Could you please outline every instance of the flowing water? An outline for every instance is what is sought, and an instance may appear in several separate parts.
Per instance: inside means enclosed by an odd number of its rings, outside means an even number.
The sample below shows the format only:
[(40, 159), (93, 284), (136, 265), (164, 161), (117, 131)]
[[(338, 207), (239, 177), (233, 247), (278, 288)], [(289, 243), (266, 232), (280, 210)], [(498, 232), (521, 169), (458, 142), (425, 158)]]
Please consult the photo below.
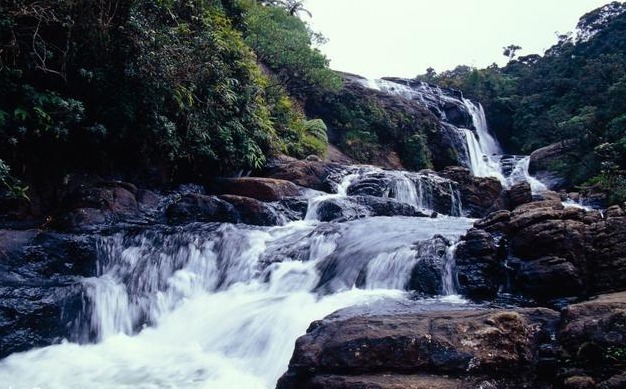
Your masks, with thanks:
[[(448, 304), (464, 302), (455, 295), (455, 244), (474, 221), (463, 217), (458, 184), (429, 173), (390, 171), (368, 166), (355, 166), (338, 173), (332, 182), (335, 194), (307, 191), (308, 208), (304, 219), (273, 227), (207, 223), (194, 223), (179, 227), (159, 226), (101, 237), (98, 243), (98, 276), (80, 280), (84, 293), (84, 309), (75, 323), (74, 337), (60, 344), (11, 355), (0, 362), (0, 385), (16, 388), (271, 388), (286, 370), (297, 337), (304, 334), (310, 323), (344, 307), (365, 306), (381, 300), (430, 307), (434, 299)], [(530, 181), (534, 190), (541, 190), (541, 183), (529, 179), (527, 158), (508, 159), (512, 167), (504, 174), (501, 165), (501, 150), (488, 130), (481, 107), (459, 96), (451, 96), (428, 84), (411, 87), (380, 81), (367, 85), (429, 104), (452, 103), (465, 108), (473, 128), (459, 128), (459, 136), (465, 136), (469, 167), (476, 176), (497, 176), (507, 187), (522, 180)], [(438, 274), (440, 287), (415, 291), (433, 296), (428, 299), (416, 299), (409, 291), (425, 283), (413, 282), (421, 274)], [(439, 217), (378, 216), (372, 204), (385, 206), (380, 209), (438, 213)], [(329, 204), (340, 210), (338, 221), (322, 222)], [(439, 113), (443, 119), (448, 114), (442, 109)]]
[[(457, 135), (463, 138), (465, 147), (463, 150), (456, 150), (458, 154), (466, 157), (467, 166), (475, 177), (495, 177), (506, 187), (521, 182), (529, 182), (533, 193), (539, 193), (548, 189), (547, 187), (528, 173), (528, 157), (512, 156), (517, 163), (513, 168), (511, 172), (506, 172), (501, 163), (503, 152), (498, 142), (489, 130), (482, 105), (465, 98), (458, 91), (444, 90), (435, 85), (411, 80), (367, 80), (363, 79), (362, 86), (389, 94), (397, 95), (410, 100), (418, 101), (437, 115), (448, 126), (455, 127)], [(458, 118), (454, 123), (450, 122), (449, 113), (445, 107), (455, 106), (455, 112), (465, 112), (470, 119), (467, 123), (458, 123)]]
[[(412, 301), (408, 291), (413, 269), (422, 266), (440, 271), (443, 286), (435, 295), (454, 294), (453, 252), (449, 242), (454, 242), (469, 228), (473, 220), (460, 217), (442, 216), (435, 218), (393, 216), (364, 218), (340, 223), (315, 221), (315, 204), (323, 196), (347, 198), (350, 184), (382, 171), (369, 167), (344, 172), (337, 178), (335, 195), (310, 195), (307, 219), (273, 227), (207, 223), (195, 223), (178, 227), (160, 226), (101, 237), (98, 243), (98, 276), (82, 280), (85, 298), (85, 309), (76, 322), (76, 337), (60, 344), (11, 355), (0, 362), (0, 382), (13, 388), (271, 388), (285, 371), (297, 337), (303, 334), (311, 322), (324, 317), (341, 308), (372, 303), (381, 300)], [(386, 180), (394, 197), (387, 199), (427, 207), (426, 187), (435, 179), (394, 171)], [(429, 300), (416, 300), (410, 304), (429, 304)]]

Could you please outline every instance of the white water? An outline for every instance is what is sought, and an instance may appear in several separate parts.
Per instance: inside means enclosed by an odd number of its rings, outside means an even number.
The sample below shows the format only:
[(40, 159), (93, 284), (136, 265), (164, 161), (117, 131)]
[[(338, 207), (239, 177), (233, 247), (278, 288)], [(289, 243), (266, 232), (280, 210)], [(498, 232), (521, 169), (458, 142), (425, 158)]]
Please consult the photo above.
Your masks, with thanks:
[[(287, 366), (295, 341), (313, 321), (324, 317), (340, 308), (384, 300), (407, 300), (406, 288), (413, 267), (421, 265), (420, 248), (428, 248), (432, 237), (438, 234), (454, 242), (472, 225), (473, 220), (457, 217), (441, 217), (434, 219), (398, 217), (376, 217), (342, 223), (319, 223), (317, 211), (324, 200), (347, 197), (349, 188), (357, 179), (369, 176), (381, 176), (391, 184), (384, 195), (425, 210), (434, 209), (435, 188), (450, 197), (450, 215), (461, 216), (460, 194), (450, 181), (427, 174), (387, 171), (366, 167), (360, 167), (343, 175), (337, 183), (336, 194), (310, 195), (306, 220), (270, 228), (207, 224), (190, 225), (183, 228), (159, 228), (134, 235), (117, 235), (103, 239), (100, 245), (99, 276), (82, 280), (87, 300), (84, 323), (96, 344), (66, 343), (12, 355), (0, 362), (0, 383), (11, 388), (272, 388)], [(464, 101), (475, 122), (476, 134), (468, 130), (466, 136), (472, 167), (480, 176), (497, 174), (490, 157), (500, 151), (487, 130), (483, 112), (468, 101)], [(454, 245), (440, 259), (444, 301), (463, 303), (455, 294)], [(408, 87), (397, 89), (412, 94)], [(521, 172), (527, 175), (527, 161)], [(458, 100), (441, 94), (442, 99)], [(416, 301), (411, 304), (431, 303)]]
[(463, 128), (457, 129), (465, 139), (469, 167), (473, 175), (479, 177), (495, 177), (507, 188), (516, 183), (525, 181), (530, 183), (533, 194), (547, 190), (546, 186), (528, 173), (528, 159), (519, 161), (518, 166), (514, 168), (515, 177), (504, 176), (500, 163), (503, 152), (499, 144), (488, 128), (484, 110), (482, 106), (462, 97), (458, 98), (445, 93), (439, 87), (425, 83), (416, 83), (406, 84), (385, 80), (362, 80), (362, 85), (366, 87), (384, 92), (388, 94), (401, 96), (407, 99), (420, 102), (429, 107), (436, 107), (443, 121), (447, 120), (445, 111), (439, 108), (444, 104), (450, 104), (463, 107), (471, 117), (474, 130)]
[[(193, 224), (181, 229), (170, 228), (151, 230), (134, 235), (120, 234), (101, 240), (99, 262), (101, 276), (83, 280), (91, 308), (85, 312), (91, 315), (86, 324), (97, 337), (97, 344), (66, 343), (12, 355), (0, 362), (0, 382), (12, 388), (242, 388), (271, 388), (286, 369), (297, 337), (303, 334), (310, 323), (344, 307), (370, 303), (382, 299), (406, 299), (404, 289), (412, 265), (420, 261), (410, 242), (426, 245), (434, 233), (455, 240), (468, 229), (473, 220), (460, 218), (427, 219), (423, 218), (384, 217), (337, 224), (299, 221), (280, 227), (265, 228), (224, 224)], [(339, 258), (341, 269), (327, 281), (326, 293), (317, 292), (325, 262), (333, 258)], [(366, 284), (356, 289), (354, 274), (366, 273)], [(270, 263), (283, 254), (283, 262)]]

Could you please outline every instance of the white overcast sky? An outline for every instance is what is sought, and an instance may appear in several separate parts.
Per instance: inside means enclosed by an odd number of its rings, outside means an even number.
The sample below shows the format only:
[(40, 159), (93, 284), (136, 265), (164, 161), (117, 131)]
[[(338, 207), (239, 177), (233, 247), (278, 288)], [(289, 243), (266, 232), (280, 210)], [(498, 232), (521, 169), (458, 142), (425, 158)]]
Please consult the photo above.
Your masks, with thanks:
[(557, 41), (556, 32), (562, 34), (573, 30), (579, 18), (584, 14), (611, 1), (607, 0), (305, 0), (304, 6), (314, 15), (310, 20), (304, 13), (300, 16), (309, 21), (314, 30), (325, 35), (329, 42), (319, 48), (331, 61), (331, 68), (374, 78), (386, 76), (413, 77), (424, 73), (429, 66), (440, 72), (462, 64), (483, 68), (495, 62), (503, 66), (507, 60), (502, 54), (502, 48), (515, 43), (523, 48), (518, 55), (541, 54)]

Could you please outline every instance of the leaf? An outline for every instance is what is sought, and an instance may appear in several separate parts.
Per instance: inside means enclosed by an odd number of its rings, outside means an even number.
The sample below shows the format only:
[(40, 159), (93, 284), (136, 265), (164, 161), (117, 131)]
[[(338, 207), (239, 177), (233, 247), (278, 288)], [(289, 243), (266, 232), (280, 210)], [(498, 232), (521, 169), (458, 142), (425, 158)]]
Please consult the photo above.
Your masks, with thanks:
[(28, 112), (25, 110), (21, 108), (16, 108), (14, 111), (13, 116), (17, 119), (21, 121), (25, 121), (29, 116)]

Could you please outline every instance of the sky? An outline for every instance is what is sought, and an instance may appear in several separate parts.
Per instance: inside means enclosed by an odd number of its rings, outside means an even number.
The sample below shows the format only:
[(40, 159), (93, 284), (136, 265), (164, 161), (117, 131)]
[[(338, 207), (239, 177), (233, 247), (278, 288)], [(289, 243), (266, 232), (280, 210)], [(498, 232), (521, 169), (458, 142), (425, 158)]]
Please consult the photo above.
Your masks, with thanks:
[(495, 62), (500, 66), (505, 65), (508, 59), (502, 54), (503, 47), (514, 44), (522, 47), (518, 55), (540, 54), (557, 42), (557, 35), (573, 31), (581, 15), (612, 1), (608, 0), (305, 0), (304, 7), (312, 13), (312, 19), (301, 12), (301, 17), (308, 21), (314, 31), (320, 32), (328, 39), (328, 43), (318, 47), (331, 61), (330, 68), (358, 74), (370, 78), (393, 76), (411, 78), (424, 73), (428, 67), (432, 67), (438, 72), (451, 69), (458, 65), (466, 65), (483, 68)]

